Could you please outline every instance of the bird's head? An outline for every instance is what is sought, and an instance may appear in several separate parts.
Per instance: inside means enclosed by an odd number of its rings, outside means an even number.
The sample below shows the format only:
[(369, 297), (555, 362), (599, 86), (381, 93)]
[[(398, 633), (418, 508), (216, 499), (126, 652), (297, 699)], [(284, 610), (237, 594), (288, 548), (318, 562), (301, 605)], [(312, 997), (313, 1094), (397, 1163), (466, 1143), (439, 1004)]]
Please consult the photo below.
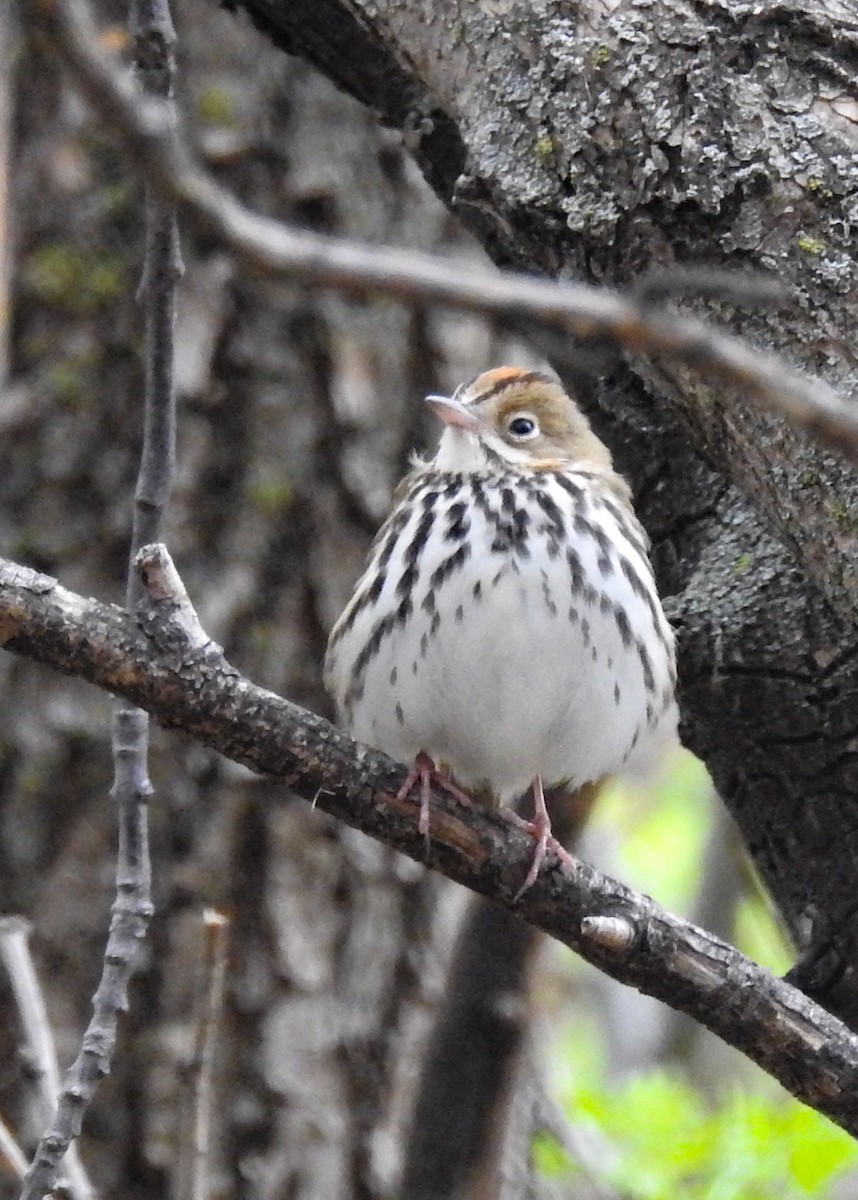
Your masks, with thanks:
[(508, 464), (550, 469), (577, 462), (611, 470), (611, 454), (592, 431), (586, 417), (558, 383), (545, 374), (517, 367), (501, 367), (482, 373), (471, 382), (458, 387), (452, 397), (433, 395), (427, 396), (427, 403), (446, 426), (433, 465), (442, 470), (470, 472)]

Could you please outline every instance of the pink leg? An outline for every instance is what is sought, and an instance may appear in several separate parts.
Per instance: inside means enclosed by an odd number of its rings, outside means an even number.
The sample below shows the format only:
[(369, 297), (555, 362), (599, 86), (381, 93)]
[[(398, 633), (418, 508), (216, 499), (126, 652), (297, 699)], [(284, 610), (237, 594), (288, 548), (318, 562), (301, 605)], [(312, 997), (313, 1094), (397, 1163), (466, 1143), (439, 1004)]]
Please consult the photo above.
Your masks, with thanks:
[(414, 767), (410, 770), (397, 795), (397, 802), (408, 797), (419, 781), (420, 787), (420, 802), (418, 824), (418, 830), (428, 842), (429, 837), (431, 794), (432, 785), (446, 792), (461, 803), (470, 806), (472, 802), (470, 797), (456, 785), (452, 778), (438, 769), (429, 755), (422, 751), (416, 755)]
[(541, 778), (537, 776), (533, 781), (531, 788), (534, 802), (534, 812), (532, 820), (528, 821), (511, 812), (509, 815), (513, 818), (513, 822), (532, 834), (537, 841), (530, 867), (523, 883), (515, 897), (516, 901), (533, 885), (546, 855), (548, 840), (551, 835), (551, 824), (545, 800)]
[(553, 843), (553, 847), (561, 858), (571, 862), (570, 857), (563, 847), (553, 838), (551, 823), (545, 800), (541, 777), (537, 776), (531, 786), (534, 802), (534, 814), (532, 820), (526, 820), (513, 811), (505, 810), (508, 817), (514, 824), (530, 833), (537, 840), (531, 864), (525, 879), (515, 897), (516, 901), (534, 884), (545, 858), (549, 841)]

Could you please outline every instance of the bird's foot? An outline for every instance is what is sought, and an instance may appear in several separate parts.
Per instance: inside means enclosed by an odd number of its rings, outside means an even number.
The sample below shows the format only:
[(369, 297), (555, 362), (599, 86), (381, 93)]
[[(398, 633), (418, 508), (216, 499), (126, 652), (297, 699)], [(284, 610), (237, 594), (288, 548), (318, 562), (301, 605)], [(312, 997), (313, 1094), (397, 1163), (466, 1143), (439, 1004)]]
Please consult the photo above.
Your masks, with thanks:
[(532, 861), (524, 881), (514, 898), (514, 902), (518, 901), (521, 897), (533, 884), (545, 859), (549, 843), (561, 859), (571, 862), (571, 856), (553, 836), (551, 822), (545, 800), (541, 778), (537, 776), (534, 780), (531, 788), (534, 801), (534, 816), (528, 820), (511, 810), (504, 810), (509, 820), (518, 827), (531, 834), (536, 840)]
[(472, 806), (471, 797), (457, 786), (451, 775), (438, 768), (430, 756), (421, 750), (416, 756), (414, 765), (406, 777), (396, 797), (397, 801), (402, 801), (410, 795), (418, 783), (420, 788), (420, 803), (418, 823), (418, 829), (428, 843), (430, 822), (431, 789), (433, 785), (468, 807)]

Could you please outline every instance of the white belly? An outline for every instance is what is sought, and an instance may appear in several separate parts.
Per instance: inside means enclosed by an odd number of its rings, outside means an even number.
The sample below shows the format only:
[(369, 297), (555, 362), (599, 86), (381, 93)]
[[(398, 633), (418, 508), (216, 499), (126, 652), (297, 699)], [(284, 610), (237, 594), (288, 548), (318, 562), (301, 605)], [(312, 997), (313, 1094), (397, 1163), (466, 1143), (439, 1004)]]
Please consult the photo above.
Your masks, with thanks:
[[(565, 551), (573, 527), (571, 512), (563, 552), (558, 554), (551, 528), (530, 527), (526, 542), (499, 548), (494, 516), (477, 513), (470, 504), (468, 538), (458, 542), (435, 531), (421, 550), (408, 613), (387, 622), (355, 680), (355, 663), (385, 614), (395, 614), (403, 598), (402, 578), (419, 513), (402, 529), (388, 563), (385, 585), (374, 604), (367, 604), (341, 639), (333, 638), (327, 673), (354, 736), (408, 763), (421, 750), (450, 767), (464, 787), (488, 786), (502, 803), (522, 794), (538, 774), (546, 785), (564, 782), (576, 787), (649, 757), (675, 734), (676, 714), (673, 702), (672, 638), (654, 595), (649, 566), (638, 547), (623, 541), (610, 514), (588, 506), (587, 517), (611, 536), (611, 553), (586, 532), (574, 538), (572, 567)], [(445, 567), (465, 541), (471, 549), (463, 561)], [(621, 568), (621, 556), (632, 562), (636, 587)], [(556, 502), (569, 504), (568, 495), (555, 489)], [(358, 597), (372, 575), (372, 566), (355, 593)]]

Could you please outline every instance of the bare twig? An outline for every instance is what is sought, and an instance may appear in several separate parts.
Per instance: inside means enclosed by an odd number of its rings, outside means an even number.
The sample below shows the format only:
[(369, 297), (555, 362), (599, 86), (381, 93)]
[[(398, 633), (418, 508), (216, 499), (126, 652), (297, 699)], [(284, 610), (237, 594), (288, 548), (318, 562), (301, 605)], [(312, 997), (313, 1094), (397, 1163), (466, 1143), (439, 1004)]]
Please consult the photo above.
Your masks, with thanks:
[[(39, 1200), (55, 1187), (59, 1166), (72, 1140), (79, 1135), (83, 1118), (98, 1083), (110, 1071), (119, 1014), (126, 1009), (128, 986), (134, 969), (137, 945), (146, 935), (153, 910), (151, 900), (151, 870), (148, 846), (148, 801), (153, 791), (148, 774), (148, 715), (121, 697), (115, 706), (112, 737), (114, 776), (111, 792), (116, 804), (119, 828), (116, 887), (101, 979), (93, 1000), (93, 1014), (83, 1038), (81, 1049), (60, 1093), (56, 1118), (38, 1145), (21, 1200)], [(175, 209), (147, 184), (146, 193), (146, 244), (144, 264), (138, 297), (145, 312), (145, 393), (143, 442), (136, 490), (126, 596), (127, 607), (134, 609), (144, 591), (133, 561), (140, 546), (158, 539), (173, 480), (175, 451), (175, 411), (173, 371), (176, 284), (182, 273)], [(171, 121), (176, 39), (167, 0), (132, 0), (130, 11), (137, 80), (143, 94)]]
[(403, 250), (362, 245), (295, 230), (252, 213), (212, 180), (197, 164), (177, 129), (173, 115), (154, 103), (142, 107), (127, 82), (102, 53), (96, 53), (92, 20), (81, 0), (33, 0), (31, 8), (37, 24), (59, 51), (83, 91), (113, 129), (132, 161), (159, 190), (182, 206), (188, 221), (214, 235), (253, 270), (270, 275), (280, 275), (356, 294), (382, 292), (406, 301), (431, 301), (459, 309), (529, 319), (563, 330), (579, 339), (607, 340), (635, 354), (672, 357), (716, 383), (731, 385), (765, 409), (788, 419), (796, 428), (858, 464), (858, 407), (844, 401), (822, 381), (791, 370), (782, 360), (694, 320), (670, 314), (648, 300), (628, 299), (609, 291), (581, 285), (555, 284), (519, 274), (461, 270), (462, 265)]
[(60, 1084), (59, 1069), (42, 991), (39, 984), (29, 947), (29, 923), (22, 918), (14, 916), (0, 919), (0, 957), (11, 984), (31, 1065), (30, 1074), (38, 1086), (45, 1119), (49, 1119), (53, 1113)]
[[(42, 1122), (47, 1125), (54, 1115), (60, 1090), (60, 1071), (44, 999), (30, 951), (28, 923), (20, 917), (0, 918), (0, 958), (10, 981), (31, 1066), (30, 1075), (38, 1086)], [(65, 1185), (75, 1197), (86, 1200), (94, 1194), (92, 1185), (73, 1146), (65, 1161)]]
[(9, 359), (11, 267), (12, 261), (9, 216), (10, 183), (12, 160), (13, 96), (13, 62), (17, 17), (14, 4), (8, 3), (0, 4), (0, 388), (4, 387), (9, 366)]
[(14, 1136), (5, 1122), (0, 1117), (0, 1171), (19, 1183), (23, 1182), (28, 1165), (27, 1161)]
[[(48, 577), (0, 559), (0, 646), (86, 679), (147, 709), (165, 727), (180, 728), (228, 757), (278, 781), (319, 808), (484, 895), (569, 946), (610, 975), (689, 1014), (760, 1065), (795, 1095), (858, 1135), (858, 1038), (842, 1022), (783, 980), (776, 979), (720, 939), (664, 911), (654, 903), (578, 860), (563, 861), (553, 852), (533, 885), (519, 901), (515, 899), (532, 857), (532, 840), (495, 810), (462, 807), (443, 791), (433, 793), (430, 846), (417, 828), (417, 800), (399, 794), (407, 769), (380, 753), (360, 745), (326, 721), (255, 685), (232, 669), (210, 642), (200, 651), (186, 645), (180, 629), (163, 628), (155, 638), (127, 611), (70, 593)], [(621, 921), (623, 937), (614, 936), (618, 926), (604, 924), (605, 917)]]
[(193, 1051), (185, 1079), (188, 1102), (186, 1128), (179, 1147), (180, 1160), (175, 1200), (208, 1200), (207, 1174), (213, 1094), (213, 1074), (216, 1039), (223, 1008), (225, 988), (229, 919), (222, 913), (207, 908), (204, 914), (204, 952), (196, 1008), (196, 1025)]

